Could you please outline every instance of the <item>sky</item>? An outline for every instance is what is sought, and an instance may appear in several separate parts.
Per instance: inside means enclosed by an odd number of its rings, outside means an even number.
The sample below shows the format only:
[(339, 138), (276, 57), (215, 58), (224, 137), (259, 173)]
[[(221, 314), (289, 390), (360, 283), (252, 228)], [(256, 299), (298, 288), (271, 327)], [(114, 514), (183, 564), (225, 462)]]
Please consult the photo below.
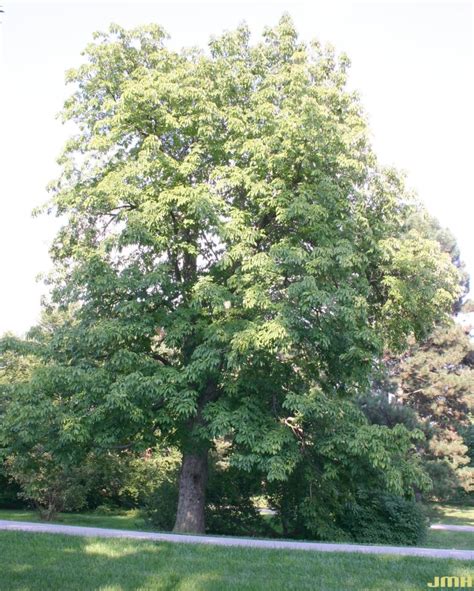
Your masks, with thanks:
[(0, 94), (0, 334), (7, 330), (22, 334), (39, 319), (41, 296), (46, 289), (37, 277), (50, 269), (48, 247), (58, 227), (58, 221), (47, 216), (32, 217), (31, 211), (47, 201), (46, 185), (58, 174), (56, 159), (72, 129), (62, 126), (56, 116), (69, 92), (64, 82), (64, 71), (81, 63), (81, 52), (95, 31), (106, 29), (112, 21), (127, 28), (156, 21), (170, 33), (169, 47), (205, 46), (211, 36), (233, 28), (245, 20), (257, 38), (265, 26), (275, 24), (285, 11), (291, 15), (302, 40), (316, 39), (333, 44), (337, 50), (348, 54), (352, 62), (350, 86), (360, 92), (370, 125), (373, 145), (381, 163), (405, 171), (408, 183), (433, 215), (454, 233), (474, 284), (473, 163), (473, 11), (471, 3), (398, 1), (352, 2), (337, 0), (239, 1), (203, 1), (92, 2), (0, 0), (6, 13), (1, 15)]

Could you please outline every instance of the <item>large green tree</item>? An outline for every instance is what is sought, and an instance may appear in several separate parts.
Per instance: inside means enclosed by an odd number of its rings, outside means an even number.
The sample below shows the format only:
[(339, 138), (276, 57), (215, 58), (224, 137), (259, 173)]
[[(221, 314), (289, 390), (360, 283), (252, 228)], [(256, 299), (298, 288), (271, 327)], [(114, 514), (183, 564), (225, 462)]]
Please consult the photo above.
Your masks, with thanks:
[(67, 321), (38, 347), (41, 366), (28, 386), (31, 396), (62, 408), (63, 419), (56, 423), (60, 441), (90, 447), (154, 445), (157, 439), (169, 441), (180, 448), (183, 457), (175, 531), (203, 531), (208, 452), (217, 439), (226, 438), (231, 447), (231, 462), (241, 469), (260, 469), (270, 479), (286, 479), (300, 458), (298, 431), (306, 398), (318, 392), (340, 398), (362, 389), (384, 343), (402, 347), (407, 335), (423, 336), (448, 311), (457, 296), (458, 272), (437, 244), (413, 228), (403, 235), (408, 206), (402, 182), (395, 172), (380, 170), (370, 146), (365, 121), (357, 96), (346, 88), (348, 60), (317, 43), (300, 43), (290, 19), (284, 16), (276, 27), (265, 31), (261, 42), (252, 45), (246, 25), (211, 41), (207, 53), (195, 50), (177, 52), (166, 49), (164, 31), (156, 25), (128, 31), (114, 25), (85, 49), (83, 65), (67, 74), (73, 90), (62, 115), (78, 129), (61, 156), (62, 175), (52, 186), (51, 210), (66, 221), (51, 250), (57, 268), (53, 278), (52, 307), (76, 305), (75, 319)]

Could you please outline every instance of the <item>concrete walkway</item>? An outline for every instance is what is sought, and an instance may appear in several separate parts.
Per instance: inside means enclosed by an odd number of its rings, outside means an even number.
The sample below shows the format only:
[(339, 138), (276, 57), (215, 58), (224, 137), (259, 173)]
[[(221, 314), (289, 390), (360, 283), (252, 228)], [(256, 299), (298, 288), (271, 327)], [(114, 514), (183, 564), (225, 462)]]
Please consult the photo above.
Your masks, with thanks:
[(41, 532), (46, 533), (109, 538), (128, 538), (144, 540), (179, 543), (209, 544), (223, 546), (267, 548), (276, 549), (292, 549), (323, 552), (337, 552), (371, 554), (389, 554), (403, 556), (412, 556), (469, 560), (474, 560), (474, 550), (457, 550), (426, 548), (345, 544), (275, 540), (267, 540), (227, 537), (145, 532), (75, 526), (58, 525), (4, 520), (0, 520), (0, 530), (11, 530), (29, 532)]
[(430, 529), (437, 530), (455, 531), (464, 532), (470, 532), (474, 533), (474, 526), (464, 525), (439, 524), (434, 524), (430, 526)]

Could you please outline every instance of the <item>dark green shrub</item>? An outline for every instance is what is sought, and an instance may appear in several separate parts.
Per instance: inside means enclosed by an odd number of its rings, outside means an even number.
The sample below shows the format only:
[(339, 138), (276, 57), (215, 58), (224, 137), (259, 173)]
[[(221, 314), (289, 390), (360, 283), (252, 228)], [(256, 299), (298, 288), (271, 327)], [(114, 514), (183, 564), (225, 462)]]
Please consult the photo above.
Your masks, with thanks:
[(427, 519), (420, 503), (387, 493), (374, 493), (369, 495), (363, 495), (354, 502), (348, 503), (344, 511), (338, 519), (339, 525), (350, 537), (353, 541), (362, 543), (404, 545), (418, 545), (425, 539), (427, 528)]
[(175, 521), (178, 498), (178, 483), (177, 474), (172, 476), (168, 479), (164, 479), (147, 498), (144, 504), (144, 508), (148, 519), (154, 528), (163, 531), (170, 531), (173, 527)]
[(424, 464), (425, 469), (431, 478), (432, 484), (432, 488), (426, 496), (429, 500), (441, 502), (446, 502), (453, 499), (460, 487), (460, 484), (458, 476), (452, 466), (447, 461), (439, 460), (427, 460)]
[(468, 449), (468, 454), (470, 458), (470, 466), (474, 467), (474, 425), (472, 424), (461, 430), (461, 434), (463, 438), (464, 442)]
[(87, 507), (94, 510), (99, 507), (113, 511), (119, 508), (130, 509), (144, 506), (160, 487), (164, 480), (169, 479), (172, 473), (175, 479), (179, 467), (180, 455), (174, 448), (161, 447), (163, 448), (150, 449), (140, 454), (128, 450), (120, 452), (110, 452), (99, 455), (90, 455), (86, 461), (89, 487), (87, 498)]
[(258, 474), (244, 472), (232, 466), (226, 466), (219, 462), (211, 463), (207, 491), (206, 518), (206, 530), (210, 533), (226, 535), (243, 535), (248, 536), (263, 535), (270, 532), (258, 510), (254, 505), (251, 499), (252, 496), (261, 492), (261, 481)]
[(171, 530), (175, 521), (178, 498), (178, 484), (181, 455), (173, 448), (156, 449), (152, 457), (133, 465), (134, 471), (121, 493), (122, 499), (126, 497), (134, 499), (138, 505), (144, 508), (148, 519), (155, 529), (166, 531)]
[(19, 485), (15, 482), (11, 482), (5, 474), (0, 473), (0, 508), (5, 509), (15, 509), (20, 508), (25, 506), (25, 501), (20, 498), (19, 494), (21, 490)]
[(50, 521), (58, 512), (79, 510), (85, 508), (88, 487), (87, 482), (87, 474), (84, 466), (59, 461), (49, 453), (43, 451), (39, 445), (27, 453), (9, 456), (6, 461), (7, 469), (9, 474), (21, 488), (19, 496), (37, 509), (42, 519)]
[(301, 426), (300, 436), (304, 436), (301, 448), (301, 460), (286, 481), (266, 482), (266, 492), (270, 504), (277, 512), (276, 521), (286, 537), (304, 538), (331, 541), (370, 541), (377, 543), (389, 540), (396, 544), (396, 537), (409, 543), (421, 537), (405, 530), (390, 512), (389, 500), (378, 499), (374, 491), (388, 495), (382, 499), (400, 499), (400, 507), (405, 507), (404, 498), (410, 498), (414, 490), (423, 491), (431, 484), (415, 452), (415, 446), (423, 437), (421, 431), (408, 429), (399, 423), (390, 428), (387, 407), (376, 408), (377, 412), (382, 408), (387, 424), (373, 425), (352, 401), (327, 397), (319, 393), (315, 399), (312, 414)]

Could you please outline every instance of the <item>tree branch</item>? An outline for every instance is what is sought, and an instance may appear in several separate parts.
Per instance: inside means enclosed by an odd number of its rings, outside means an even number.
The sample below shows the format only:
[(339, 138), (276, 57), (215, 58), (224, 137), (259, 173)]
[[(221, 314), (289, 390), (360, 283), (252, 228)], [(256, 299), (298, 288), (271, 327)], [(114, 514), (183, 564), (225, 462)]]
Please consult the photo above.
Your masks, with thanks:
[(155, 360), (160, 361), (164, 365), (168, 366), (172, 366), (171, 362), (164, 357), (160, 354), (155, 352), (152, 352), (151, 355)]

